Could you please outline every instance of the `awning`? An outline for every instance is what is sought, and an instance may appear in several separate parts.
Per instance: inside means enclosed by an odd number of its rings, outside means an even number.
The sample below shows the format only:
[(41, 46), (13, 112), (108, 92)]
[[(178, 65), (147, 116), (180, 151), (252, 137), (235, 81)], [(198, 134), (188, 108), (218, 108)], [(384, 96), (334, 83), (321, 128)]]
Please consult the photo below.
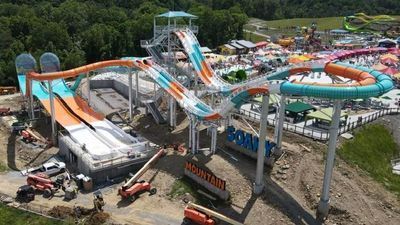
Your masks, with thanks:
[(315, 109), (312, 105), (302, 102), (298, 101), (296, 102), (291, 103), (287, 105), (286, 106), (286, 111), (294, 113), (300, 113)]
[(263, 47), (268, 45), (268, 42), (264, 41), (262, 41), (257, 43), (256, 42), (256, 47)]
[[(311, 113), (306, 116), (306, 120), (313, 119), (317, 119), (325, 121), (330, 122), (332, 121), (333, 109), (334, 108), (324, 108), (322, 109)], [(341, 118), (345, 117), (349, 114), (347, 112), (342, 110), (341, 113)]]
[(240, 40), (236, 42), (238, 44), (244, 47), (249, 49), (254, 48), (257, 46), (253, 43), (249, 41), (244, 40)]
[(237, 49), (233, 46), (228, 44), (224, 44), (224, 48), (225, 47), (231, 50), (235, 50)]
[(207, 47), (201, 47), (200, 49), (202, 53), (210, 53), (213, 51)]
[(237, 49), (244, 49), (244, 47), (238, 44), (234, 43), (230, 43), (229, 45), (230, 45)]
[(185, 17), (194, 19), (198, 18), (197, 16), (181, 11), (171, 11), (155, 16), (158, 17), (172, 18), (177, 17)]

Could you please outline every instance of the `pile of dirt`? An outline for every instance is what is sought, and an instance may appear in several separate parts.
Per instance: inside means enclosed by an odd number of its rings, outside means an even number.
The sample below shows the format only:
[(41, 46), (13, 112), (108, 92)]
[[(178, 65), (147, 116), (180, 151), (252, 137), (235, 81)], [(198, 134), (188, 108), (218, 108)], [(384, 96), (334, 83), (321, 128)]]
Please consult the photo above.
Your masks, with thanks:
[(86, 222), (85, 224), (89, 225), (93, 225), (104, 224), (110, 217), (111, 216), (107, 213), (103, 212), (96, 212), (92, 214)]
[(54, 207), (48, 211), (48, 215), (49, 215), (56, 218), (65, 219), (70, 217), (74, 217), (75, 214), (73, 209), (70, 208), (65, 206), (56, 206)]
[(48, 211), (48, 215), (49, 215), (56, 218), (63, 219), (73, 218), (77, 221), (84, 221), (84, 224), (91, 225), (95, 225), (104, 224), (110, 217), (111, 216), (107, 213), (103, 212), (98, 212), (82, 207), (77, 207), (71, 208), (64, 206), (56, 206), (54, 207)]

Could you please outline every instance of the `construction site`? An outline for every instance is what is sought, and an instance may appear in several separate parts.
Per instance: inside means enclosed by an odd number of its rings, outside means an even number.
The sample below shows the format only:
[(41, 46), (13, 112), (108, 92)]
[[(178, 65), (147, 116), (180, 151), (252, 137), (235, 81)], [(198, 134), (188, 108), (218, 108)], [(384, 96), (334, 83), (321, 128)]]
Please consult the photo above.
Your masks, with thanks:
[[(229, 224), (397, 224), (400, 219), (400, 203), (398, 197), (358, 168), (335, 156), (336, 150), (366, 123), (383, 124), (399, 140), (399, 106), (397, 100), (386, 100), (385, 108), (377, 109), (372, 107), (353, 110), (347, 106), (356, 100), (399, 95), (394, 82), (387, 74), (365, 66), (347, 62), (360, 56), (378, 56), (395, 52), (390, 48), (371, 48), (338, 51), (306, 62), (286, 65), (234, 84), (222, 79), (207, 61), (196, 38), (199, 30), (194, 24), (196, 16), (180, 11), (171, 11), (154, 17), (153, 37), (139, 43), (149, 53), (149, 57), (129, 57), (93, 63), (62, 72), (58, 55), (47, 51), (37, 60), (29, 53), (22, 53), (14, 59), (20, 89), (9, 87), (0, 89), (5, 95), (0, 96), (0, 162), (9, 168), (0, 174), (0, 200), (5, 204), (55, 219), (80, 224), (198, 224), (202, 225)], [(302, 101), (309, 103), (308, 107), (294, 109), (293, 102), (300, 106)], [(324, 116), (310, 115), (312, 110), (319, 112), (325, 107)], [(184, 53), (186, 61), (178, 57), (179, 53)], [(307, 125), (307, 120), (312, 120), (312, 125)]]

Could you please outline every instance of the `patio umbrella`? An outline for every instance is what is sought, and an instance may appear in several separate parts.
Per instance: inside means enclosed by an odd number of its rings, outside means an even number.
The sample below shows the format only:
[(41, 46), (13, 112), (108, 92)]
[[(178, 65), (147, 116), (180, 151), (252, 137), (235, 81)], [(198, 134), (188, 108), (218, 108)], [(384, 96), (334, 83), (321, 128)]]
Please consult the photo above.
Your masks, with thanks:
[(388, 68), (389, 67), (380, 63), (379, 64), (373, 65), (372, 68), (376, 70), (381, 71)]
[(304, 61), (296, 57), (292, 57), (288, 59), (288, 62), (294, 64), (300, 63), (304, 62)]
[(392, 54), (387, 54), (383, 55), (379, 58), (382, 60), (390, 58), (391, 59), (397, 62), (399, 61), (398, 57)]
[(396, 65), (398, 61), (397, 61), (392, 58), (388, 58), (390, 57), (386, 58), (380, 60), (382, 64), (389, 65)]
[(390, 67), (387, 68), (383, 70), (381, 70), (379, 71), (385, 74), (392, 75), (393, 75), (399, 72), (398, 71), (398, 70), (394, 68)]
[(397, 49), (393, 49), (389, 52), (392, 54), (398, 56), (400, 56), (400, 49), (396, 48)]

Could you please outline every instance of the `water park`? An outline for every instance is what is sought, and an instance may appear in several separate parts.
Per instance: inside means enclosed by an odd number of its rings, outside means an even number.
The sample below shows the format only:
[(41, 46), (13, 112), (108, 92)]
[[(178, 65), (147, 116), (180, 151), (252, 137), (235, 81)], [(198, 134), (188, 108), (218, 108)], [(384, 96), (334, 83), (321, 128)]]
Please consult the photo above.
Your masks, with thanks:
[[(120, 222), (132, 224), (246, 224), (263, 224), (265, 207), (252, 209), (252, 204), (280, 204), (266, 209), (275, 212), (280, 207), (292, 215), (273, 224), (310, 224), (329, 223), (329, 217), (340, 218), (338, 224), (346, 224), (349, 218), (337, 208), (344, 190), (339, 191), (335, 189), (346, 182), (345, 178), (337, 179), (335, 155), (342, 141), (354, 138), (354, 131), (385, 116), (398, 115), (400, 111), (400, 52), (396, 42), (388, 40), (390, 46), (384, 45), (385, 41), (367, 41), (368, 37), (358, 38), (358, 34), (346, 35), (336, 31), (337, 39), (329, 45), (317, 32), (317, 24), (296, 29), (295, 37), (281, 37), (275, 41), (268, 39), (254, 43), (248, 40), (232, 40), (212, 50), (200, 44), (197, 37), (201, 31), (196, 24), (197, 16), (181, 11), (170, 11), (153, 17), (153, 35), (139, 44), (148, 53), (147, 57), (128, 56), (97, 62), (62, 71), (59, 56), (49, 51), (36, 58), (32, 54), (22, 52), (14, 59), (20, 92), (18, 106), (23, 105), (23, 113), (9, 115), (10, 107), (2, 113), (1, 122), (24, 142), (19, 144), (33, 153), (51, 149), (56, 152), (43, 164), (36, 168), (25, 165), (25, 169), (0, 181), (0, 187), (12, 182), (12, 187), (24, 185), (18, 189), (17, 196), (27, 202), (33, 200), (39, 204), (67, 205), (76, 204), (93, 206), (95, 212), (108, 212)], [(308, 203), (300, 204), (290, 192), (280, 187), (280, 182), (285, 183), (290, 180), (288, 171), (294, 175), (299, 164), (304, 165), (303, 176), (310, 176), (315, 185), (302, 184), (304, 191), (312, 190), (318, 195), (305, 197), (313, 200), (312, 209), (303, 209)], [(347, 32), (367, 29), (364, 23), (374, 26), (382, 21), (394, 21), (385, 17), (369, 17), (364, 14), (344, 18)], [(307, 174), (307, 161), (315, 159), (313, 148), (322, 148), (327, 149), (319, 157), (318, 172)], [(164, 191), (171, 186), (184, 197), (179, 202)], [(302, 163), (293, 163), (289, 160), (305, 154), (310, 157)], [(250, 197), (243, 204), (240, 197), (244, 192)], [(123, 218), (128, 214), (134, 214), (137, 220)], [(186, 190), (188, 185), (195, 190), (195, 195)], [(43, 197), (35, 196), (35, 192), (43, 192)], [(393, 160), (393, 170), (400, 166)], [(16, 189), (7, 192), (15, 194)], [(198, 202), (194, 196), (201, 196)]]

